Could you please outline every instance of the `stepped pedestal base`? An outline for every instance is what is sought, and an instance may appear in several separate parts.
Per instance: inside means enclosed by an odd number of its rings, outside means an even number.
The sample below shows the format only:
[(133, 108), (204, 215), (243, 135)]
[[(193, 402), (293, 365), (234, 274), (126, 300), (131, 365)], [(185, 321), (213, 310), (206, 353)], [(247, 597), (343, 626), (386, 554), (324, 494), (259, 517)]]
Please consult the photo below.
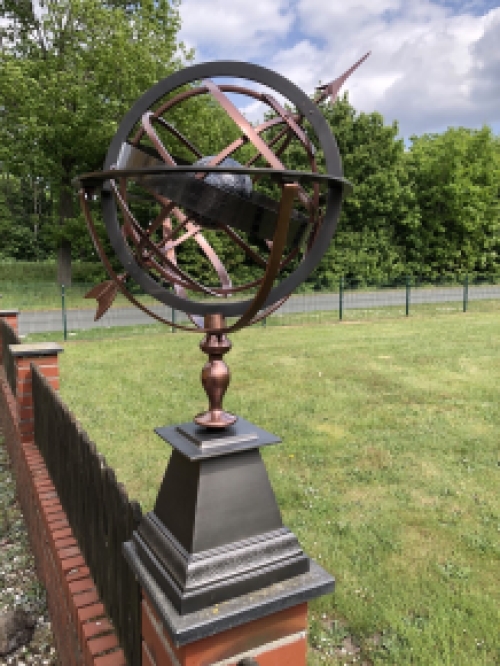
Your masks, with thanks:
[[(153, 511), (145, 516), (129, 542), (124, 545), (124, 554), (143, 589), (149, 628), (156, 626), (156, 634), (167, 631), (165, 640), (144, 646), (144, 664), (184, 664), (177, 648), (209, 640), (208, 637), (238, 630), (250, 636), (245, 644), (261, 644), (262, 618), (269, 618), (270, 626), (276, 626), (279, 646), (270, 640), (267, 652), (282, 649), (283, 633), (282, 613), (295, 614), (293, 610), (315, 597), (333, 591), (334, 579), (304, 554), (295, 535), (285, 527), (259, 451), (260, 446), (278, 443), (278, 438), (239, 418), (237, 423), (223, 432), (208, 431), (191, 423), (156, 430), (174, 449)], [(305, 620), (300, 633), (288, 636), (283, 645), (298, 644), (305, 660)], [(170, 645), (170, 661), (157, 661), (151, 652), (165, 650)]]

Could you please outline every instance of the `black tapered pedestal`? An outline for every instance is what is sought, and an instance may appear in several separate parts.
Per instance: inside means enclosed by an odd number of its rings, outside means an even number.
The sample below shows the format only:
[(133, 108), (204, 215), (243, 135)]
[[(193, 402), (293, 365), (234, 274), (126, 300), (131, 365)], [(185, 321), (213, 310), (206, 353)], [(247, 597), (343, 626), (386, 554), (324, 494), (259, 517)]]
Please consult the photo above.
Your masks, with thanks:
[(235, 425), (221, 433), (209, 432), (192, 424), (156, 430), (160, 435), (174, 447), (153, 511), (146, 515), (131, 540), (124, 545), (124, 553), (135, 572), (146, 572), (180, 615), (192, 613), (216, 604), (248, 594), (307, 573), (310, 567), (310, 560), (303, 552), (294, 534), (284, 526), (259, 450), (260, 446), (277, 443), (278, 439), (241, 418)]

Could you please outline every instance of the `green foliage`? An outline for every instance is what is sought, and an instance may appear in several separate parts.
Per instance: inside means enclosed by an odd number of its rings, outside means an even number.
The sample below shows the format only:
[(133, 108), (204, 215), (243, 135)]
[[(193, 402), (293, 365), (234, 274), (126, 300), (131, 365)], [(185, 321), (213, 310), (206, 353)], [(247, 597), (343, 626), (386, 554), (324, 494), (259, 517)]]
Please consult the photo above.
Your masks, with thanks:
[(0, 159), (3, 171), (20, 177), (43, 178), (54, 202), (51, 219), (53, 243), (67, 240), (85, 246), (87, 253), (90, 246), (86, 230), (79, 217), (71, 181), (77, 174), (99, 168), (120, 119), (139, 95), (155, 82), (178, 68), (189, 55), (175, 41), (180, 22), (176, 4), (167, 0), (103, 3), (99, 0), (50, 0), (40, 3), (40, 12), (34, 12), (34, 2), (3, 0), (0, 4), (0, 16), (2, 20), (0, 58)]
[[(500, 661), (499, 527), (500, 523), (498, 432), (500, 421), (498, 386), (500, 379), (500, 316), (499, 311), (468, 316), (464, 314), (414, 317), (410, 326), (404, 319), (351, 325), (278, 328), (258, 326), (235, 334), (229, 359), (232, 381), (224, 407), (281, 436), (283, 444), (261, 451), (285, 522), (298, 537), (305, 551), (337, 579), (336, 593), (316, 600), (310, 605), (310, 666), (362, 663), (429, 666), (445, 665), (492, 666)], [(197, 348), (196, 336), (177, 335), (153, 326), (141, 337), (120, 338), (119, 328), (109, 332), (109, 338), (65, 343), (65, 352), (61, 357), (61, 394), (133, 498), (138, 498), (146, 512), (154, 505), (167, 462), (164, 442), (153, 433), (153, 425), (185, 422), (206, 405), (198, 374), (206, 358)]]
[[(190, 59), (191, 54), (175, 42), (180, 21), (176, 3), (116, 0), (46, 0), (35, 13), (31, 1), (0, 0), (0, 164), (0, 233), (5, 240), (0, 251), (0, 258), (43, 259), (54, 255), (54, 250), (63, 240), (71, 243), (73, 257), (85, 262), (97, 259), (70, 182), (76, 174), (99, 168), (121, 118), (143, 91)], [(414, 136), (408, 152), (398, 134), (397, 122), (387, 126), (379, 113), (356, 113), (346, 94), (334, 104), (322, 103), (321, 108), (336, 138), (342, 158), (345, 176), (354, 183), (354, 193), (344, 201), (337, 236), (303, 290), (333, 289), (341, 275), (362, 285), (398, 280), (408, 273), (431, 281), (466, 272), (475, 277), (493, 277), (500, 274), (500, 140), (486, 127), (479, 131), (452, 128), (441, 135)], [(206, 155), (217, 153), (241, 133), (238, 128), (210, 96), (200, 95), (185, 101), (168, 119)], [(206, 235), (237, 285), (254, 279), (262, 273), (223, 232), (207, 231)], [(193, 238), (179, 248), (179, 261), (195, 279), (218, 285), (218, 278)], [(288, 169), (310, 170), (306, 155), (300, 143), (294, 139), (281, 157)], [(172, 154), (191, 161), (194, 156), (176, 139), (158, 127), (158, 133)], [(254, 152), (248, 142), (233, 156), (244, 164)], [(94, 214), (104, 245), (110, 247), (97, 206)], [(255, 188), (276, 198), (278, 190), (261, 180)], [(151, 218), (151, 209), (137, 210), (138, 218)], [(323, 154), (317, 150), (318, 170), (324, 170)], [(286, 275), (297, 266), (298, 259), (284, 270)], [(266, 141), (278, 130), (268, 131)]]
[[(396, 232), (400, 224), (411, 228), (417, 224), (419, 217), (418, 205), (405, 166), (403, 141), (397, 138), (398, 130), (397, 124), (385, 125), (382, 116), (377, 113), (356, 113), (346, 94), (334, 104), (321, 104), (321, 109), (335, 136), (343, 162), (344, 176), (354, 184), (354, 192), (344, 201), (337, 234), (333, 243), (309, 282), (316, 289), (330, 287), (337, 283), (340, 275), (360, 279), (362, 283), (376, 282), (388, 278), (393, 279), (405, 274), (405, 257), (404, 246)], [(307, 168), (305, 161), (295, 152), (299, 159), (294, 166), (299, 169)], [(320, 171), (325, 168), (322, 154), (318, 153)]]
[[(57, 269), (55, 260), (48, 260), (37, 262), (9, 260), (11, 261), (0, 261), (0, 283), (6, 283), (4, 282), (23, 284), (42, 283), (55, 283), (56, 279)], [(105, 271), (100, 263), (82, 262), (76, 261), (73, 265), (73, 278), (75, 282), (79, 282), (88, 283), (97, 282), (105, 278)]]
[(400, 227), (398, 233), (407, 250), (408, 265), (430, 277), (455, 273), (460, 271), (478, 275), (491, 275), (500, 272), (500, 141), (487, 126), (479, 130), (471, 130), (463, 128), (451, 128), (441, 135), (425, 135), (421, 137), (413, 137), (413, 144), (406, 159), (409, 176), (413, 184), (421, 213), (419, 222), (412, 226)]
[(0, 235), (2, 242), (0, 249), (0, 260), (8, 259), (29, 260), (33, 261), (44, 259), (52, 252), (52, 242), (50, 236), (50, 227), (46, 224), (50, 217), (51, 202), (42, 183), (29, 177), (19, 178), (8, 173), (0, 173)]
[(382, 117), (377, 113), (357, 115), (345, 96), (334, 106), (327, 106), (323, 110), (337, 139), (344, 164), (345, 175), (354, 183), (354, 192), (344, 203), (338, 233), (313, 279), (316, 288), (332, 285), (340, 274), (367, 284), (385, 279), (394, 280), (406, 274), (421, 276), (424, 280), (446, 279), (459, 273), (492, 278), (500, 273), (500, 140), (485, 126), (481, 131), (449, 128), (444, 134), (414, 137), (411, 149), (405, 153), (402, 142), (397, 139), (397, 125), (384, 126)]
[(395, 246), (391, 229), (382, 228), (373, 230), (365, 228), (360, 231), (339, 230), (335, 236), (331, 245), (322, 261), (310, 280), (313, 284), (315, 289), (337, 289), (340, 277), (344, 276), (347, 281), (356, 281), (359, 286), (379, 284), (396, 281), (405, 274), (405, 266), (399, 249)]
[[(19, 182), (7, 177), (0, 175), (0, 236), (3, 240), (0, 250), (0, 260), (8, 257), (33, 259), (33, 229), (30, 228), (29, 221), (23, 213), (23, 209), (21, 192), (22, 192)], [(13, 216), (16, 220), (17, 224), (12, 224)]]
[(344, 175), (354, 183), (354, 193), (345, 200), (340, 228), (346, 231), (361, 231), (368, 229), (373, 231), (381, 229), (392, 230), (400, 219), (418, 217), (415, 199), (405, 171), (403, 141), (398, 138), (398, 124), (385, 125), (382, 116), (375, 112), (369, 114), (363, 113), (356, 114), (346, 95), (335, 104), (322, 105), (322, 111), (330, 125), (337, 141), (343, 162)]

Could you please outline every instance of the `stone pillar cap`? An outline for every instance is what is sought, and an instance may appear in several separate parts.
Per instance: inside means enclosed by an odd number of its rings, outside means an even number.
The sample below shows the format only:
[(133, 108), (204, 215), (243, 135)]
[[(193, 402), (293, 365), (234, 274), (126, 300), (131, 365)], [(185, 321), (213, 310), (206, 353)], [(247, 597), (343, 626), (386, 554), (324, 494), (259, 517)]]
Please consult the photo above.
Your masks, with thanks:
[(44, 342), (41, 343), (13, 344), (9, 345), (9, 352), (15, 357), (29, 357), (50, 356), (65, 351), (62, 347), (56, 343), (52, 342)]
[(18, 309), (0, 309), (0, 317), (4, 316), (8, 316), (20, 314)]

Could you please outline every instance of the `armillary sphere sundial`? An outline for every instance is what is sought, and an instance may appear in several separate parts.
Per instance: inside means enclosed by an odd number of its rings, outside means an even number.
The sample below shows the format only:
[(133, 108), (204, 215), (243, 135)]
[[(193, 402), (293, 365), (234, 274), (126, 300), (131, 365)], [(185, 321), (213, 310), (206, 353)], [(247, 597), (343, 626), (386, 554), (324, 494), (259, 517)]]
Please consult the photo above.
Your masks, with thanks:
[[(304, 553), (295, 535), (284, 525), (259, 449), (280, 442), (278, 437), (224, 410), (221, 403), (229, 382), (229, 371), (222, 358), (232, 348), (226, 334), (259, 321), (279, 307), (320, 262), (336, 229), (343, 197), (351, 187), (343, 177), (338, 147), (318, 104), (330, 97), (334, 99), (346, 78), (367, 56), (339, 78), (319, 88), (315, 100), (278, 74), (253, 64), (234, 62), (215, 62), (191, 66), (161, 81), (142, 96), (123, 119), (111, 143), (102, 171), (81, 176), (76, 181), (89, 230), (110, 278), (87, 294), (98, 300), (97, 319), (106, 312), (118, 292), (160, 322), (206, 335), (199, 346), (210, 357), (202, 372), (202, 381), (209, 398), (209, 409), (188, 423), (155, 429), (158, 435), (173, 448), (153, 511), (146, 515), (123, 549), (127, 561), (175, 643), (201, 638), (333, 591), (334, 579)], [(235, 285), (216, 249), (219, 236), (230, 240), (255, 268), (248, 281)], [(167, 306), (187, 314), (190, 324), (169, 321), (135, 299), (134, 285)], [(225, 146), (211, 146), (206, 110), (231, 122), (235, 137)], [(241, 100), (262, 103), (267, 111), (261, 123), (251, 125), (240, 110)], [(107, 257), (93, 214), (94, 198), (100, 199), (105, 228), (115, 259)], [(208, 268), (204, 281), (192, 275), (193, 247)], [(191, 104), (201, 104), (203, 123), (184, 109)], [(286, 168), (291, 157), (307, 166), (302, 172)], [(197, 126), (201, 137), (191, 135)]]
[[(344, 74), (327, 85), (320, 86), (313, 101), (295, 85), (275, 72), (252, 64), (229, 61), (200, 64), (179, 71), (155, 85), (138, 100), (123, 119), (111, 143), (102, 172), (81, 175), (76, 181), (88, 227), (110, 280), (95, 287), (86, 295), (98, 299), (97, 320), (107, 311), (119, 291), (148, 315), (166, 324), (205, 335), (200, 347), (210, 357), (202, 372), (202, 382), (209, 398), (209, 410), (195, 417), (196, 424), (211, 429), (224, 429), (238, 418), (222, 409), (222, 399), (229, 382), (229, 371), (221, 357), (232, 348), (226, 334), (257, 322), (275, 311), (318, 265), (335, 232), (343, 197), (351, 188), (344, 178), (337, 144), (317, 104), (330, 97), (333, 101), (346, 78), (363, 62), (368, 53)], [(240, 134), (228, 145), (202, 154), (194, 137), (179, 131), (176, 121), (182, 108), (200, 96), (206, 96), (233, 121)], [(204, 235), (205, 229), (227, 237), (245, 253), (246, 259), (258, 268), (258, 275), (247, 283), (235, 285), (213, 246)], [(162, 303), (187, 314), (192, 325), (179, 324), (162, 317), (137, 300), (133, 293), (133, 284)], [(194, 243), (212, 266), (205, 283), (193, 278), (183, 263), (183, 247)], [(115, 271), (99, 237), (90, 202), (99, 192), (106, 232), (122, 271)], [(252, 125), (245, 117), (236, 102), (245, 97), (264, 104), (268, 112), (262, 122)], [(286, 169), (288, 150), (301, 150), (309, 170), (297, 171)], [(149, 199), (149, 219), (144, 216), (144, 199)]]

